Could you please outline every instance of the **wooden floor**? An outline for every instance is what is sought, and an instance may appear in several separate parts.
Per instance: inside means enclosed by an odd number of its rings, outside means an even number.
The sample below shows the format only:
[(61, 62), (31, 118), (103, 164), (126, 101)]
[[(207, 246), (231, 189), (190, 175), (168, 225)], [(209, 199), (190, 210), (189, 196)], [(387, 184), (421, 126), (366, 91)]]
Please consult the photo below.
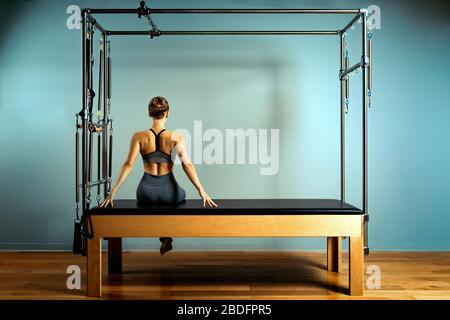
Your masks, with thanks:
[[(104, 268), (103, 299), (450, 299), (450, 253), (372, 253), (365, 259), (365, 266), (376, 265), (381, 269), (381, 288), (376, 291), (365, 288), (364, 297), (352, 298), (346, 295), (348, 288), (348, 262), (344, 254), (344, 269), (341, 275), (326, 272), (326, 255), (322, 253), (282, 252), (171, 252), (162, 257), (156, 252), (149, 253), (124, 253), (124, 274), (107, 277), (105, 264)], [(85, 258), (67, 253), (0, 253), (0, 299), (86, 299)], [(66, 268), (70, 265), (79, 265), (82, 270), (82, 290), (68, 290), (66, 286)], [(105, 254), (104, 261), (108, 260)]]

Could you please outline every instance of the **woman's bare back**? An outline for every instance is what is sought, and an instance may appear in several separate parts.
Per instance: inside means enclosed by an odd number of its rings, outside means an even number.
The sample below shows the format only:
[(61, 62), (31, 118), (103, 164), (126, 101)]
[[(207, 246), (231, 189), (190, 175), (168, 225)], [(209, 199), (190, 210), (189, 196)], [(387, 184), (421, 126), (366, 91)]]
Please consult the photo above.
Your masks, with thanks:
[[(145, 130), (137, 133), (139, 141), (140, 147), (140, 154), (143, 155), (151, 153), (156, 151), (156, 136), (149, 130)], [(169, 173), (173, 171), (173, 163), (162, 163), (144, 162), (144, 171), (149, 174), (154, 175), (164, 175)], [(169, 155), (172, 155), (172, 151), (176, 142), (172, 138), (172, 132), (167, 130), (166, 130), (159, 135), (160, 151)], [(155, 131), (157, 135), (160, 131)]]

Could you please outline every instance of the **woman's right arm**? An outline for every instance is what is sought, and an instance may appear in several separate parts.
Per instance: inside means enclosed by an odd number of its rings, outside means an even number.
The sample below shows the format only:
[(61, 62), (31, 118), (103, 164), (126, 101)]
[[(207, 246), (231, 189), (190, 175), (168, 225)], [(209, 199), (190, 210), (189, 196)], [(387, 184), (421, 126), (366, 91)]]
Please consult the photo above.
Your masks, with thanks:
[(100, 205), (100, 207), (107, 207), (110, 203), (113, 207), (113, 199), (116, 193), (120, 186), (125, 180), (129, 174), (132, 170), (136, 159), (140, 149), (139, 138), (138, 133), (135, 133), (132, 138), (130, 144), (129, 152), (126, 160), (122, 166), (117, 180), (114, 186), (111, 191), (105, 199)]
[(176, 151), (178, 156), (181, 160), (183, 169), (189, 179), (198, 191), (200, 196), (203, 200), (203, 206), (205, 207), (207, 203), (211, 207), (216, 207), (218, 206), (208, 195), (205, 191), (199, 179), (196, 171), (194, 166), (190, 160), (187, 153), (185, 144), (183, 136), (179, 134), (174, 133), (175, 137), (174, 138)]

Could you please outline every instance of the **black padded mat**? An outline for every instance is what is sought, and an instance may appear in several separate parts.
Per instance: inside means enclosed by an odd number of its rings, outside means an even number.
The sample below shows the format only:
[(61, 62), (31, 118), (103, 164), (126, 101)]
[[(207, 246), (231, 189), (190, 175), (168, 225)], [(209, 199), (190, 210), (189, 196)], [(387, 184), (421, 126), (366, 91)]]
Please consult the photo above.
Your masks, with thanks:
[(97, 207), (93, 208), (88, 212), (92, 215), (194, 215), (279, 215), (286, 214), (291, 215), (338, 214), (363, 215), (363, 211), (351, 205), (338, 200), (324, 199), (221, 199), (213, 200), (220, 206), (216, 208), (203, 208), (202, 199), (188, 200), (176, 205), (171, 205), (163, 204), (144, 206), (139, 206), (136, 200), (113, 200), (114, 207), (102, 208)]

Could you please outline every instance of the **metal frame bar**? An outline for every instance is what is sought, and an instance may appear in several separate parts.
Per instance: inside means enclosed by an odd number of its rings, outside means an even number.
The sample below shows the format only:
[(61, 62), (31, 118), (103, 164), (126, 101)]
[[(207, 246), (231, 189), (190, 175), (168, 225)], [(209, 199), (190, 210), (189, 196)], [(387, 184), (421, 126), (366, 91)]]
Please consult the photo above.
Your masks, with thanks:
[(176, 30), (166, 31), (158, 30), (157, 34), (152, 31), (138, 31), (108, 31), (108, 35), (115, 36), (129, 36), (133, 35), (150, 36), (176, 36), (199, 35), (210, 35), (208, 36), (217, 35), (249, 35), (256, 36), (260, 35), (264, 36), (271, 35), (333, 35), (339, 35), (340, 31), (338, 30), (319, 31), (317, 30), (291, 30), (269, 31), (261, 31), (239, 30), (220, 31), (202, 30), (198, 30), (178, 31)]
[(101, 24), (89, 13), (85, 11), (82, 12), (86, 12), (86, 16), (92, 23), (95, 26), (103, 33), (101, 34), (107, 34), (108, 32), (107, 30), (103, 28)]
[(108, 50), (106, 54), (106, 64), (107, 80), (106, 84), (107, 92), (106, 90), (107, 96), (107, 104), (105, 110), (107, 121), (108, 122), (106, 125), (110, 124), (111, 132), (106, 131), (107, 135), (105, 137), (105, 141), (108, 140), (108, 136), (109, 134), (109, 139), (107, 147), (108, 147), (107, 154), (108, 154), (107, 163), (107, 169), (106, 171), (109, 181), (106, 185), (105, 183), (105, 187), (108, 191), (111, 187), (112, 165), (112, 146), (113, 142), (112, 129), (112, 119), (109, 118), (110, 113), (111, 95), (111, 67), (112, 61), (110, 53), (111, 52), (110, 48), (110, 44), (108, 41)]
[[(341, 191), (340, 197), (341, 201), (345, 203), (345, 140), (345, 111), (346, 89), (346, 79), (341, 77), (340, 80), (340, 171), (340, 193)], [(344, 35), (340, 33), (340, 61), (341, 75), (344, 70), (346, 66), (345, 54), (344, 50)]]
[[(103, 90), (102, 86), (104, 69), (103, 60), (103, 55), (104, 47), (102, 46), (99, 53), (99, 74), (98, 91), (97, 96), (98, 94), (98, 100), (97, 111), (101, 113), (102, 103), (102, 98)], [(101, 135), (97, 135), (97, 180), (101, 180), (101, 145), (102, 139)], [(91, 121), (89, 130), (92, 132), (97, 132), (91, 129), (95, 128), (96, 131), (101, 125), (103, 131), (103, 124), (97, 124)], [(101, 186), (99, 184), (97, 187), (97, 196), (100, 197)]]
[(341, 75), (341, 80), (345, 78), (352, 73), (358, 69), (361, 68), (363, 63), (361, 62), (359, 62), (357, 63), (348, 69), (343, 71)]
[[(107, 61), (107, 55), (109, 48), (109, 44), (107, 35), (103, 33), (102, 37), (103, 43), (103, 64), (104, 68), (103, 81), (103, 124), (104, 126), (102, 132), (102, 178), (103, 180), (107, 179), (108, 175), (107, 167), (108, 159), (108, 122), (108, 108), (109, 102), (108, 83), (109, 79)], [(108, 193), (108, 189), (106, 183), (104, 186), (104, 198), (106, 198)]]
[[(82, 9), (82, 57), (83, 61), (82, 82), (83, 86), (82, 99), (82, 150), (82, 185), (83, 215), (89, 211), (89, 204), (86, 197), (87, 187), (99, 184), (104, 184), (104, 196), (107, 196), (110, 179), (110, 169), (108, 165), (111, 159), (111, 150), (108, 139), (108, 133), (111, 75), (108, 67), (109, 37), (114, 35), (123, 36), (140, 35), (154, 37), (169, 35), (177, 36), (204, 35), (249, 35), (253, 36), (272, 35), (289, 35), (293, 36), (306, 35), (336, 35), (340, 36), (340, 99), (340, 195), (341, 201), (345, 201), (345, 101), (348, 96), (348, 75), (358, 69), (362, 67), (362, 88), (363, 92), (362, 107), (362, 207), (364, 214), (364, 251), (368, 255), (368, 113), (368, 92), (372, 85), (372, 60), (371, 45), (368, 41), (367, 30), (367, 10), (363, 9), (151, 9), (146, 7), (140, 9), (151, 15), (160, 14), (325, 14), (353, 14), (356, 16), (341, 30), (254, 30), (230, 30), (226, 31), (220, 30), (215, 31), (209, 30), (193, 30), (181, 31), (175, 30), (113, 31), (105, 29), (92, 15), (97, 14), (138, 14), (139, 9)], [(86, 51), (86, 31), (91, 31), (94, 26), (101, 31), (104, 44), (104, 49), (102, 57), (104, 71), (103, 78), (103, 122), (104, 128), (101, 133), (102, 141), (102, 180), (90, 183), (88, 177), (88, 169), (86, 165), (88, 153), (88, 115), (87, 94), (89, 85), (87, 77), (92, 73), (92, 69), (88, 72), (87, 58), (91, 59), (91, 53)], [(362, 58), (360, 62), (349, 68), (344, 55), (344, 45), (343, 41), (345, 34), (360, 18), (362, 22)], [(92, 68), (91, 62), (88, 68)]]
[(86, 75), (86, 32), (87, 16), (84, 12), (82, 19), (82, 24), (81, 28), (82, 32), (82, 88), (82, 108), (81, 112), (82, 122), (82, 170), (82, 215), (88, 210), (87, 205), (86, 191), (87, 177), (86, 159), (87, 151), (86, 153), (87, 137), (87, 107), (86, 100), (87, 96)]
[(367, 110), (368, 102), (367, 72), (369, 63), (367, 47), (368, 38), (367, 33), (367, 12), (362, 13), (362, 56), (361, 67), (363, 71), (362, 74), (362, 133), (363, 166), (362, 173), (363, 177), (362, 181), (363, 197), (363, 207), (362, 209), (364, 213), (364, 250), (367, 255), (369, 251), (368, 244), (368, 108)]
[(360, 19), (361, 15), (359, 12), (345, 27), (341, 30), (341, 34), (343, 34), (347, 32), (356, 22)]
[(110, 180), (108, 177), (107, 179), (97, 180), (99, 181), (88, 182), (87, 186), (89, 187), (93, 187), (97, 186), (110, 182)]
[[(89, 21), (88, 25), (89, 27), (88, 29), (89, 39), (86, 40), (89, 44), (89, 49), (88, 47), (89, 55), (87, 60), (88, 66), (88, 82), (87, 86), (88, 96), (88, 101), (87, 105), (88, 109), (88, 124), (92, 122), (93, 116), (94, 100), (95, 96), (93, 85), (93, 64), (94, 28), (94, 23), (91, 21)], [(93, 139), (94, 137), (92, 132), (88, 130), (88, 182), (92, 180), (93, 164)]]
[(373, 77), (372, 72), (372, 41), (370, 38), (368, 41), (368, 49), (367, 47), (368, 53), (369, 62), (368, 69), (368, 89), (371, 90), (372, 88)]
[[(359, 14), (363, 11), (360, 9), (150, 9), (150, 13), (153, 14)], [(100, 9), (86, 8), (82, 10), (91, 14), (138, 14), (138, 9)]]

